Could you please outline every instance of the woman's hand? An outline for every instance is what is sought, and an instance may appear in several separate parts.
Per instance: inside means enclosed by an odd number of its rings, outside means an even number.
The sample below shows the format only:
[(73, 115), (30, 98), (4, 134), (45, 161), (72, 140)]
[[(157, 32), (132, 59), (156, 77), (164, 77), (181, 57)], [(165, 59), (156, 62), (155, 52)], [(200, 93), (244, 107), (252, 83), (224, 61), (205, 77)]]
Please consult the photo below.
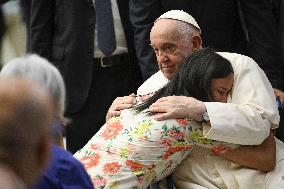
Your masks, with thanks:
[(111, 117), (115, 116), (120, 115), (121, 110), (125, 109), (130, 108), (137, 103), (136, 102), (135, 98), (137, 96), (134, 94), (130, 94), (132, 95), (122, 97), (118, 97), (114, 100), (107, 113), (106, 117), (106, 121), (110, 119)]

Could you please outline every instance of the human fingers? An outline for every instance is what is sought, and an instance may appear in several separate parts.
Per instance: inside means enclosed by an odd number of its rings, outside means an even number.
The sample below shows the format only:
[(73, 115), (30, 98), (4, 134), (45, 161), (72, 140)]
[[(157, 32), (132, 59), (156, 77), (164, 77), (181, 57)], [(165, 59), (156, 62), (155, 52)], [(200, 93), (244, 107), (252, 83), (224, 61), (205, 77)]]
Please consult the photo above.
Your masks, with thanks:
[(159, 99), (149, 107), (151, 108), (149, 109), (153, 108), (153, 112), (154, 111), (163, 112), (158, 110), (157, 109), (161, 108), (165, 111), (164, 112), (167, 111), (164, 109), (169, 109), (175, 107), (179, 104), (184, 104), (184, 100), (182, 96), (166, 96), (168, 97), (163, 97)]
[(132, 104), (132, 105), (136, 104), (136, 99), (135, 101), (136, 96), (134, 94), (130, 94), (132, 95), (122, 97), (121, 100), (122, 104)]
[(185, 99), (184, 98), (183, 96), (166, 96), (168, 97), (163, 97), (159, 99), (154, 103), (152, 105), (153, 107), (158, 106), (162, 106), (160, 105), (167, 106), (174, 106), (178, 104), (184, 104)]
[(113, 108), (116, 109), (115, 107), (125, 104), (128, 105), (133, 105), (137, 102), (136, 101), (134, 96), (125, 96), (123, 97), (119, 97), (115, 99), (111, 106), (112, 108), (113, 110)]
[(154, 115), (154, 119), (158, 121), (160, 121), (173, 118), (174, 117), (170, 114), (172, 113), (158, 113)]
[(165, 107), (170, 103), (168, 102), (166, 97), (164, 97), (157, 100), (157, 101), (152, 104), (151, 104), (149, 108), (153, 108), (156, 109), (161, 107)]
[(121, 97), (117, 97), (113, 102), (108, 111), (106, 115), (106, 120), (114, 116), (120, 115), (120, 111), (124, 109), (130, 108), (131, 107), (136, 103), (135, 100), (135, 96), (134, 94), (130, 94), (132, 95)]
[(125, 103), (120, 103), (122, 104), (118, 104), (114, 106), (113, 111), (119, 111), (130, 108), (134, 105), (133, 104)]
[(118, 101), (113, 103), (109, 109), (107, 114), (112, 116), (116, 115), (120, 115), (120, 111), (126, 109), (130, 108), (134, 105), (131, 103), (127, 103), (129, 102), (125, 101), (121, 100), (123, 101)]
[(130, 101), (128, 101), (129, 99), (122, 97), (118, 97), (113, 103), (110, 107), (107, 113), (107, 118), (110, 117), (118, 115), (120, 115), (120, 111), (124, 109), (126, 109), (132, 107), (133, 104), (131, 103), (127, 103)]
[(153, 113), (163, 113), (167, 112), (167, 107), (159, 103), (155, 103), (157, 104), (153, 104), (149, 107), (149, 111)]
[(120, 111), (110, 110), (107, 112), (106, 119), (107, 122), (111, 117), (120, 115), (121, 112)]
[(158, 103), (162, 103), (168, 101), (169, 97), (163, 97), (159, 99), (154, 103), (152, 104)]

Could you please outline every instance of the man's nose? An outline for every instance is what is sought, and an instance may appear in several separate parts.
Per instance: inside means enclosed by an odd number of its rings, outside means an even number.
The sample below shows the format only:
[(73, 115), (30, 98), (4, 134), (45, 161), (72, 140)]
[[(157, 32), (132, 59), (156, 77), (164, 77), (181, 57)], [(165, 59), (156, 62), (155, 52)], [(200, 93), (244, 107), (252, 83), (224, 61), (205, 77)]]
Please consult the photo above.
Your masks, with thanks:
[(163, 61), (168, 59), (167, 53), (163, 52), (164, 51), (160, 51), (155, 55), (157, 55), (157, 59), (161, 62), (163, 62)]
[(219, 101), (223, 103), (226, 103), (228, 98), (228, 95), (220, 95), (219, 97)]

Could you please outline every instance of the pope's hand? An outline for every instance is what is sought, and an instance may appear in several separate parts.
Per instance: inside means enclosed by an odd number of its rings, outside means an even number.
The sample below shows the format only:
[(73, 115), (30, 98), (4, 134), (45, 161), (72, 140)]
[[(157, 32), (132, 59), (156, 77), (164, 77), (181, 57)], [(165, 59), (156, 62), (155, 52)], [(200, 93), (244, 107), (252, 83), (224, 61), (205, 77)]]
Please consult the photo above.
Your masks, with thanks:
[(132, 95), (122, 97), (118, 97), (114, 100), (107, 113), (106, 117), (106, 121), (112, 117), (115, 116), (120, 115), (121, 110), (125, 109), (130, 108), (134, 105), (136, 104), (135, 95), (136, 94), (130, 94)]
[(197, 121), (201, 121), (203, 120), (202, 115), (206, 110), (206, 108), (203, 102), (191, 97), (181, 96), (167, 96), (169, 97), (165, 97), (161, 98), (154, 103), (149, 107), (149, 110), (154, 113), (157, 113), (154, 118), (157, 120), (173, 119), (180, 118), (188, 118), (193, 119)]

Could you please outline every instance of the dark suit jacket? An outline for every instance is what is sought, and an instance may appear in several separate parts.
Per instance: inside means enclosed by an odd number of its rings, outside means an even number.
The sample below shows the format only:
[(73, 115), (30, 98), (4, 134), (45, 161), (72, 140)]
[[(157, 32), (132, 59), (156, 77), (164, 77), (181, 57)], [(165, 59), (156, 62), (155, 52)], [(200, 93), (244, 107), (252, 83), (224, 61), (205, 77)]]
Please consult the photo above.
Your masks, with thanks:
[[(83, 106), (88, 94), (92, 79), (94, 43), (95, 15), (95, 11), (91, 0), (32, 0), (31, 9), (30, 32), (30, 47), (31, 51), (39, 54), (48, 59), (57, 66), (63, 75), (66, 84), (68, 101), (67, 113), (73, 113), (77, 111)], [(126, 37), (130, 59), (130, 63), (136, 61), (136, 57), (133, 42), (133, 35), (130, 24), (128, 13), (128, 0), (117, 0), (118, 5), (123, 26)]]
[[(277, 33), (274, 31), (275, 25), (271, 12), (271, 6), (267, 0), (218, 0), (216, 1), (208, 0), (130, 0), (130, 19), (134, 27), (136, 49), (140, 67), (145, 80), (158, 69), (153, 51), (149, 45), (149, 33), (155, 19), (165, 12), (174, 9), (183, 10), (190, 14), (195, 18), (202, 30), (203, 47), (209, 46), (219, 51), (223, 51), (234, 52), (250, 56), (257, 61), (260, 66), (266, 73), (271, 81), (276, 85), (276, 81), (279, 77), (278, 67), (279, 67), (279, 53)], [(243, 16), (239, 15), (241, 10)], [(241, 24), (245, 22), (245, 27)]]

